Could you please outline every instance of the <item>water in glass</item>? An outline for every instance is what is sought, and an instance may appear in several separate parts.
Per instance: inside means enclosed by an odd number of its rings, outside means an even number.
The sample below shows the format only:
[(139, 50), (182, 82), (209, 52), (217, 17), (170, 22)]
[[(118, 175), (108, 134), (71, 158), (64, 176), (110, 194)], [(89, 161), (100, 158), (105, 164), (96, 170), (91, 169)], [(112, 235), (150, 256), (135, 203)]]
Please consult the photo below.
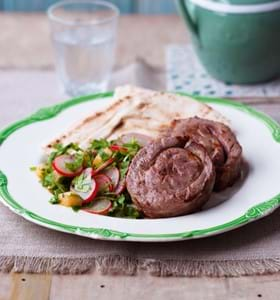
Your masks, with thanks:
[(105, 91), (107, 88), (114, 61), (114, 55), (116, 39), (116, 31), (119, 12), (118, 8), (110, 2), (99, 0), (68, 0), (58, 2), (50, 6), (47, 13), (50, 21), (52, 39), (55, 51), (56, 68), (60, 80), (66, 93), (72, 96), (77, 96)]
[(115, 42), (114, 37), (110, 32), (102, 31), (100, 28), (93, 33), (91, 28), (80, 28), (62, 31), (53, 35), (54, 44), (56, 52), (56, 57), (57, 71), (67, 93), (73, 95), (78, 95), (102, 91), (106, 90), (114, 60), (114, 54)]

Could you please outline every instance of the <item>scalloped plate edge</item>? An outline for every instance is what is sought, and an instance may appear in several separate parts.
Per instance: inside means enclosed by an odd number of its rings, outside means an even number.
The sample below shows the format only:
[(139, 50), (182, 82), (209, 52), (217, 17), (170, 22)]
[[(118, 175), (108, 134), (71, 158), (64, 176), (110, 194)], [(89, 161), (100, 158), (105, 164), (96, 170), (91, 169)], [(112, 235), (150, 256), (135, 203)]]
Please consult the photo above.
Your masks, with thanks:
[[(159, 241), (163, 242), (168, 241), (174, 241), (205, 237), (221, 233), (232, 230), (264, 217), (270, 214), (280, 206), (280, 193), (270, 199), (252, 207), (243, 215), (238, 218), (226, 223), (214, 227), (203, 229), (170, 234), (140, 234), (121, 232), (104, 228), (82, 227), (74, 226), (53, 221), (42, 217), (24, 208), (12, 198), (8, 190), (8, 180), (5, 174), (0, 169), (0, 199), (2, 203), (15, 213), (32, 222), (42, 226), (60, 231), (96, 239), (135, 241), (143, 241), (150, 242)], [(40, 109), (39, 111), (24, 119), (12, 124), (0, 132), (0, 145), (14, 132), (19, 129), (30, 124), (52, 118), (59, 114), (62, 111), (72, 106), (85, 102), (112, 96), (113, 92), (97, 94), (72, 99), (50, 107)], [(213, 103), (232, 107), (247, 113), (263, 122), (270, 129), (273, 139), (280, 144), (280, 127), (278, 123), (265, 114), (254, 109), (244, 104), (234, 101), (225, 99), (202, 97), (192, 97), (196, 100), (207, 103)], [(189, 96), (184, 92), (179, 94)]]

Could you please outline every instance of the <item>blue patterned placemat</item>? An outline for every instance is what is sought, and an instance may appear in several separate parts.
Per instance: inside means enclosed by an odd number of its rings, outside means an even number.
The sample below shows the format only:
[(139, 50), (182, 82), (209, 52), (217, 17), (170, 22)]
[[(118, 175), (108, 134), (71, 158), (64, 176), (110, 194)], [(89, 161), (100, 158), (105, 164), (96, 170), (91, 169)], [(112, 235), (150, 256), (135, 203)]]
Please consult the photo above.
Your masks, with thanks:
[(280, 79), (275, 80), (267, 83), (254, 85), (234, 85), (230, 83), (224, 83), (216, 80), (208, 74), (198, 60), (191, 46), (175, 45), (169, 45), (166, 50), (167, 81), (167, 87), (169, 91), (184, 91), (194, 95), (199, 95), (225, 97), (273, 97), (280, 96)]

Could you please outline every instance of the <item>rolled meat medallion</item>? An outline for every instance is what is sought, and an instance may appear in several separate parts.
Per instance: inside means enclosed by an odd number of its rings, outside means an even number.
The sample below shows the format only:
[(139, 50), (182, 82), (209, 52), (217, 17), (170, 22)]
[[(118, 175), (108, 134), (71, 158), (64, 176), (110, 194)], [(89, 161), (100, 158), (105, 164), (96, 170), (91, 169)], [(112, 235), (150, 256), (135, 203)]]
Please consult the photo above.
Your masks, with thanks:
[(242, 160), (242, 149), (235, 135), (230, 128), (222, 123), (194, 117), (195, 118), (182, 119), (174, 120), (164, 134), (164, 136), (188, 136), (195, 142), (203, 146), (206, 150), (213, 162), (216, 172), (216, 179), (214, 189), (216, 191), (220, 191), (230, 186), (232, 186), (239, 177), (241, 172)]
[(215, 169), (211, 160), (205, 149), (201, 146), (185, 137), (164, 137), (153, 141), (139, 151), (132, 161), (127, 174), (126, 182), (128, 191), (132, 198), (132, 200), (139, 210), (143, 212), (145, 216), (153, 218), (170, 217), (191, 213), (200, 209), (209, 198), (212, 191), (215, 180)]

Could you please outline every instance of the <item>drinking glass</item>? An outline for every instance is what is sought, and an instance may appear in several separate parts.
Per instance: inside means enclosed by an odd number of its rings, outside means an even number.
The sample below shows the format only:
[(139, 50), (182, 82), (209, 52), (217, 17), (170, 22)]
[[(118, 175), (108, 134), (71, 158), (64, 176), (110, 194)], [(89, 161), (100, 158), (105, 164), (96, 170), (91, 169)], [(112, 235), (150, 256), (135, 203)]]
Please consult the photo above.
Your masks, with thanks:
[(57, 72), (66, 93), (72, 96), (76, 96), (104, 91), (107, 89), (114, 62), (114, 56), (116, 40), (116, 33), (119, 11), (117, 7), (108, 2), (91, 0), (68, 0), (59, 2), (49, 7), (47, 14), (49, 18), (51, 27), (51, 35), (54, 47)]

